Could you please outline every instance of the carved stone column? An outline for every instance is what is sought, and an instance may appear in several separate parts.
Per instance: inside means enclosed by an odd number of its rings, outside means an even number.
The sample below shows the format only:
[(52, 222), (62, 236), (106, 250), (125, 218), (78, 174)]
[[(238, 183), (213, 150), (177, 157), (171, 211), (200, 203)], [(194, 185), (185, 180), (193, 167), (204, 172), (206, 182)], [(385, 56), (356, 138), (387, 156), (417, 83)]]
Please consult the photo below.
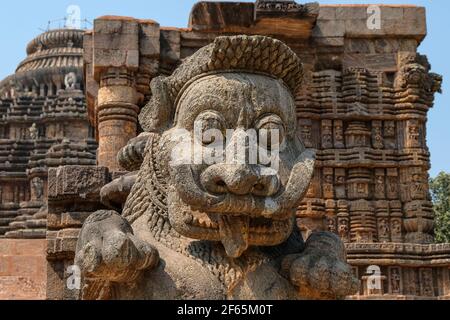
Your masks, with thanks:
[(116, 172), (121, 169), (117, 159), (117, 154), (123, 147), (127, 145), (128, 141), (136, 136), (137, 132), (137, 119), (140, 109), (137, 104), (138, 104), (140, 97), (135, 87), (132, 73), (122, 68), (110, 68), (106, 73), (102, 75), (98, 95), (97, 112), (99, 141), (98, 164)]
[(153, 77), (158, 74), (160, 50), (160, 29), (158, 23), (148, 20), (140, 20), (123, 17), (105, 16), (95, 20), (93, 31), (85, 37), (86, 63), (87, 61), (86, 79), (90, 118), (95, 118), (99, 143), (98, 158), (98, 165), (106, 167), (111, 171), (123, 171), (117, 160), (117, 155), (122, 148), (126, 146), (129, 140), (136, 137), (138, 132), (138, 115), (145, 102), (144, 96), (148, 98), (150, 91), (150, 82)]

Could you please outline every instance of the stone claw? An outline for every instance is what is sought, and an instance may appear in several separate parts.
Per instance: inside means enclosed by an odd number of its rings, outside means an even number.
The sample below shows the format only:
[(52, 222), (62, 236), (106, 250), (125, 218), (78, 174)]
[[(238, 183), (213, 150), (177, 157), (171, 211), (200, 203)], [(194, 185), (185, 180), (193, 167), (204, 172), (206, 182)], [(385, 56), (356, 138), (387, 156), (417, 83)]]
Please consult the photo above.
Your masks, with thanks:
[(282, 267), (285, 275), (287, 276), (293, 285), (299, 288), (299, 294), (303, 297), (307, 297), (313, 299), (342, 299), (357, 292), (359, 287), (359, 282), (354, 276), (352, 269), (345, 261), (345, 252), (343, 244), (338, 237), (330, 233), (314, 233), (307, 242), (305, 251), (301, 254), (288, 256), (284, 259)]
[(114, 211), (99, 211), (89, 217), (82, 228), (77, 246), (75, 262), (88, 278), (98, 279), (115, 282), (134, 282), (144, 270), (150, 269), (155, 267), (159, 260), (159, 255), (156, 249), (135, 236), (129, 223)]

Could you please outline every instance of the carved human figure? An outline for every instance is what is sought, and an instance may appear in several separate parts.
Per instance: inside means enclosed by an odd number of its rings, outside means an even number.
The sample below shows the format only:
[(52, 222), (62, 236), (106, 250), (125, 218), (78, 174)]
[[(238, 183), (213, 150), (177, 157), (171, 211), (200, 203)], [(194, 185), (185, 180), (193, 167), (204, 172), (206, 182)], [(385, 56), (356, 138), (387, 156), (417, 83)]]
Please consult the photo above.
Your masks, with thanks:
[(398, 196), (399, 183), (398, 178), (398, 170), (395, 168), (388, 168), (387, 171), (387, 184), (386, 182), (387, 190), (387, 198), (390, 199), (396, 199)]
[(389, 235), (390, 231), (389, 224), (387, 220), (388, 219), (380, 219), (379, 222), (378, 228), (379, 238), (382, 239), (389, 239)]
[(322, 123), (322, 148), (324, 149), (328, 149), (333, 148), (333, 142), (332, 133), (333, 135), (332, 121), (330, 120), (323, 120)]
[(76, 74), (73, 72), (69, 72), (65, 77), (64, 81), (66, 90), (73, 90), (76, 88), (77, 78)]
[(303, 142), (306, 148), (311, 148), (313, 147), (312, 138), (312, 127), (311, 120), (306, 119), (302, 121), (300, 121), (300, 133), (301, 139)]
[(393, 121), (386, 121), (384, 124), (384, 133), (385, 137), (389, 137), (390, 138), (395, 137), (395, 122)]
[(392, 232), (392, 237), (395, 238), (401, 238), (402, 234), (402, 223), (400, 219), (393, 219), (391, 223), (392, 224), (391, 228)]
[(432, 296), (434, 295), (432, 270), (430, 269), (422, 269), (420, 270), (421, 276), (421, 292), (423, 296)]
[(375, 179), (376, 179), (375, 184), (375, 194), (378, 199), (383, 199), (384, 197), (384, 186), (385, 188), (384, 180), (384, 176), (380, 175), (377, 175)]
[(341, 168), (339, 168), (335, 170), (335, 188), (336, 198), (339, 199), (345, 199), (347, 194), (346, 189), (346, 170)]
[(331, 168), (324, 168), (323, 173), (324, 176), (323, 181), (323, 197), (327, 199), (331, 199), (334, 198), (334, 187), (333, 183), (334, 183), (333, 169)]
[(33, 125), (29, 128), (30, 138), (32, 140), (36, 140), (38, 137), (38, 131), (37, 127), (35, 123), (33, 123)]
[(416, 120), (411, 120), (407, 121), (407, 147), (410, 148), (420, 148), (421, 146), (420, 139), (420, 135), (419, 122)]
[(390, 285), (391, 283), (391, 293), (394, 294), (400, 294), (401, 292), (401, 286), (400, 288), (401, 282), (401, 276), (400, 276), (398, 268), (391, 268)]
[(346, 219), (339, 219), (338, 224), (338, 233), (341, 239), (345, 242), (349, 242), (349, 221)]
[(38, 200), (38, 201), (43, 199), (44, 194), (44, 184), (41, 178), (37, 177), (36, 177), (31, 180), (31, 187), (33, 199)]
[(336, 228), (336, 222), (335, 218), (331, 217), (330, 217), (326, 220), (328, 220), (328, 231), (334, 233), (338, 232), (337, 231)]
[[(296, 133), (295, 105), (293, 95), (302, 76), (300, 59), (283, 42), (265, 37), (235, 36), (218, 38), (186, 60), (170, 77), (154, 79), (151, 84), (153, 97), (140, 116), (141, 125), (150, 135), (141, 169), (121, 216), (113, 212), (97, 212), (90, 217), (82, 228), (77, 248), (76, 262), (81, 268), (85, 284), (83, 298), (98, 298), (99, 287), (112, 288), (112, 297), (118, 299), (262, 299), (339, 298), (357, 291), (357, 282), (345, 260), (345, 249), (338, 237), (330, 233), (313, 233), (304, 245), (295, 223), (297, 208), (306, 192), (314, 170), (314, 157), (312, 152), (305, 149)], [(247, 130), (281, 136), (277, 170), (265, 164), (250, 162), (249, 155), (238, 161), (233, 148)], [(221, 151), (227, 156), (211, 163), (193, 162), (194, 152), (177, 153), (185, 138), (194, 135), (197, 120), (216, 133), (215, 137), (198, 135), (195, 143), (197, 154), (211, 153), (214, 145), (216, 157)], [(273, 152), (279, 147), (261, 138), (258, 145)], [(267, 62), (256, 57), (266, 49), (273, 53)], [(227, 144), (218, 143), (217, 137), (228, 130)], [(250, 149), (250, 143), (246, 142), (244, 150)]]
[(342, 120), (335, 120), (334, 123), (334, 147), (337, 149), (341, 149), (345, 147), (344, 139), (343, 122)]

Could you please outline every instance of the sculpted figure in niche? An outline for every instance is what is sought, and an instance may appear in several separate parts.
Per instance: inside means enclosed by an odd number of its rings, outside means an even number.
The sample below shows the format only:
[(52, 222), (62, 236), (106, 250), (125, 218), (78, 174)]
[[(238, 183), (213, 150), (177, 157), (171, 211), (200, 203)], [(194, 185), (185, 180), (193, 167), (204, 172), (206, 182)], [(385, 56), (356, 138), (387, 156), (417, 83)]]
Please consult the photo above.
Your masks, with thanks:
[(311, 148), (313, 147), (312, 138), (312, 125), (311, 120), (306, 119), (299, 121), (300, 129), (300, 136), (303, 143), (306, 148)]
[[(337, 236), (330, 233), (315, 233), (304, 243), (296, 224), (296, 211), (309, 186), (314, 168), (314, 155), (304, 147), (298, 136), (293, 94), (302, 82), (302, 66), (298, 57), (282, 42), (264, 36), (221, 37), (186, 60), (170, 77), (153, 79), (151, 86), (153, 97), (140, 116), (141, 125), (150, 134), (137, 180), (126, 203), (122, 215), (109, 211), (100, 211), (90, 216), (82, 228), (77, 248), (76, 263), (81, 268), (84, 280), (83, 299), (258, 299), (341, 298), (357, 292), (357, 283), (350, 266), (346, 264), (344, 245)], [(277, 170), (267, 164), (253, 163), (248, 155), (237, 161), (232, 148), (246, 130), (279, 136), (280, 144), (274, 145), (272, 139), (258, 139), (256, 143), (272, 152), (279, 149)], [(199, 135), (186, 145), (195, 145), (193, 149), (184, 153), (182, 162), (174, 152), (186, 133), (195, 134), (197, 120), (202, 120), (200, 128), (213, 130), (214, 136)], [(187, 161), (199, 154), (215, 153), (221, 159), (219, 144), (228, 158), (208, 164), (203, 161)], [(226, 144), (217, 139), (228, 132)], [(249, 139), (244, 149), (251, 149), (253, 141)]]
[(390, 233), (389, 225), (386, 219), (381, 219), (379, 223), (379, 236), (384, 239), (387, 238), (389, 238), (389, 231)]
[(32, 140), (36, 140), (38, 137), (38, 131), (37, 127), (35, 123), (33, 123), (33, 125), (29, 128), (30, 138)]
[(407, 142), (408, 147), (413, 148), (418, 148), (421, 146), (420, 141), (420, 132), (419, 125), (418, 121), (414, 120), (411, 120), (407, 122), (408, 139)]
[(401, 289), (400, 287), (401, 281), (401, 277), (397, 268), (392, 268), (391, 271), (391, 293), (396, 294), (400, 294)]
[(349, 241), (348, 237), (349, 229), (349, 225), (348, 220), (344, 219), (343, 219), (339, 221), (339, 223), (338, 232), (340, 237), (343, 241), (347, 242)]
[(64, 80), (65, 84), (66, 91), (67, 90), (74, 90), (76, 89), (77, 77), (75, 73), (73, 72), (71, 72), (66, 75)]
[(38, 200), (42, 200), (42, 199), (44, 195), (44, 185), (42, 179), (38, 177), (32, 179), (31, 183), (32, 187), (31, 189), (33, 194), (33, 199)]
[(401, 237), (402, 233), (402, 224), (400, 220), (394, 219), (396, 220), (392, 220), (392, 235), (396, 237)]

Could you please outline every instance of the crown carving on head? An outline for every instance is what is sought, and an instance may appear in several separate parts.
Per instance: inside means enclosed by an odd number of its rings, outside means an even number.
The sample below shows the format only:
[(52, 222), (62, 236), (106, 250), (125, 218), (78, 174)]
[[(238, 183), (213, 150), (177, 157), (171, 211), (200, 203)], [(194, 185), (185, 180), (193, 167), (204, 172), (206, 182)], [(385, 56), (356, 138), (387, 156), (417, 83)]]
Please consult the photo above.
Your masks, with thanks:
[[(188, 58), (168, 77), (158, 77), (151, 82), (152, 98), (142, 111), (140, 117), (141, 126), (148, 132), (159, 130), (163, 124), (168, 122), (170, 117), (168, 113), (172, 115), (178, 98), (190, 84), (199, 78), (213, 73), (224, 72), (239, 72), (260, 73), (283, 81), (293, 94), (302, 85), (303, 75), (303, 66), (299, 57), (283, 42), (269, 37), (241, 35), (237, 36), (225, 36), (217, 37), (214, 42), (207, 46), (202, 48)], [(160, 109), (165, 104), (164, 110)], [(159, 117), (154, 117), (156, 112)]]

